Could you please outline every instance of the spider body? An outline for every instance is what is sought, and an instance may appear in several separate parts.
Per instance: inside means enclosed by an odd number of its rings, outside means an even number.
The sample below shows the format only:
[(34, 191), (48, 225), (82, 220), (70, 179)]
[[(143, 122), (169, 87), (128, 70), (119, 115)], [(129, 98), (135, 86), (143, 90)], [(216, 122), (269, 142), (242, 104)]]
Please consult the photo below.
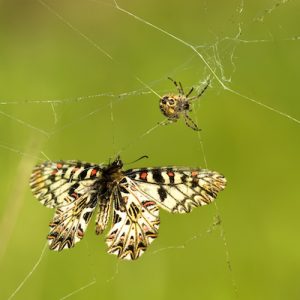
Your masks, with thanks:
[(164, 116), (166, 116), (168, 120), (161, 124), (165, 125), (169, 123), (175, 122), (179, 119), (181, 115), (183, 115), (186, 125), (194, 130), (198, 131), (200, 130), (195, 122), (191, 118), (188, 113), (191, 112), (191, 101), (198, 98), (202, 95), (209, 85), (209, 80), (199, 94), (196, 96), (189, 97), (195, 88), (193, 88), (185, 95), (181, 82), (177, 83), (177, 82), (170, 78), (169, 78), (174, 84), (178, 90), (178, 94), (172, 94), (164, 95), (160, 100), (160, 109)]
[(162, 112), (167, 118), (175, 121), (180, 118), (181, 112), (182, 114), (185, 110), (190, 111), (190, 106), (189, 102), (185, 96), (183, 95), (178, 95), (170, 94), (162, 97), (160, 101), (160, 109)]

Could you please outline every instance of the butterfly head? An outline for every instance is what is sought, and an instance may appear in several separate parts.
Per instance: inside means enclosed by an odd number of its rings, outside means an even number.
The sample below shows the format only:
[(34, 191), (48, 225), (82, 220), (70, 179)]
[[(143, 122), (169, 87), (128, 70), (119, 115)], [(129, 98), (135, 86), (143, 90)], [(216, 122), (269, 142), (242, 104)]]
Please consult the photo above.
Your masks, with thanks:
[(116, 170), (121, 169), (122, 169), (123, 165), (122, 159), (121, 161), (119, 154), (114, 161), (109, 165), (109, 167)]
[(122, 171), (123, 163), (119, 156), (117, 156), (117, 157), (114, 161), (109, 163), (106, 167), (103, 168), (103, 172), (102, 175), (105, 181), (106, 180), (109, 184), (109, 182), (113, 183), (116, 181), (120, 180), (124, 176)]

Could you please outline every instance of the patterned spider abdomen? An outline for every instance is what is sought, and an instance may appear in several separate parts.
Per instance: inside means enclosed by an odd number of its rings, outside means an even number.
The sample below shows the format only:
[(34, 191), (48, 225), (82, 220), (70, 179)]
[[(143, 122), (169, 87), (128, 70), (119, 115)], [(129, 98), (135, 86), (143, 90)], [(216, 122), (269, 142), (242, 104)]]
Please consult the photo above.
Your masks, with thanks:
[(160, 109), (164, 116), (165, 116), (170, 120), (175, 120), (179, 119), (180, 115), (180, 114), (185, 108), (186, 99), (180, 95), (164, 95), (160, 100)]

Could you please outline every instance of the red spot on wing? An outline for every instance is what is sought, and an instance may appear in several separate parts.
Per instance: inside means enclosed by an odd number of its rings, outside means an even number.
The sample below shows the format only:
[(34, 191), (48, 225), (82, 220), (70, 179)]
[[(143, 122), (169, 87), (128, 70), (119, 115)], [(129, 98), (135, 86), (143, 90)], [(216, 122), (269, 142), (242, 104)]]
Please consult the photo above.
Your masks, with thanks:
[(78, 193), (75, 192), (70, 195), (76, 199), (78, 198)]
[(192, 171), (191, 174), (192, 177), (196, 177), (199, 173), (196, 171)]
[(78, 227), (77, 234), (79, 238), (83, 238), (84, 234), (84, 232), (79, 228)]
[(140, 175), (140, 179), (144, 180), (148, 179), (147, 178), (148, 173), (145, 171), (143, 172), (141, 172)]
[(57, 169), (61, 169), (63, 167), (62, 163), (57, 163), (56, 167)]
[(167, 174), (169, 177), (174, 177), (175, 176), (174, 172), (170, 171), (168, 171)]
[(144, 202), (143, 205), (145, 207), (153, 205), (155, 205), (155, 202), (151, 201), (146, 201), (148, 202)]
[(137, 188), (133, 185), (131, 185), (130, 188), (132, 191), (137, 191)]
[(95, 176), (97, 174), (97, 170), (96, 169), (92, 169), (91, 174), (91, 176)]

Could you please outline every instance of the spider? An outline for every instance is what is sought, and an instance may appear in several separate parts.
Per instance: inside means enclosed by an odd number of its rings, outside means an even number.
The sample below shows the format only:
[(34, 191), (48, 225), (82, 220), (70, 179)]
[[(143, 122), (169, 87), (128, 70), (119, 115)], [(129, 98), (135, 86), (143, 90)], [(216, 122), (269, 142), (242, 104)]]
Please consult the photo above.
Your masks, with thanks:
[(208, 87), (210, 83), (209, 79), (203, 88), (198, 95), (189, 98), (194, 89), (192, 86), (191, 90), (185, 95), (181, 82), (177, 82), (168, 76), (168, 79), (172, 81), (176, 87), (178, 91), (179, 95), (172, 94), (164, 95), (160, 100), (160, 109), (162, 112), (168, 119), (168, 120), (160, 124), (166, 125), (170, 123), (176, 122), (180, 117), (180, 115), (183, 115), (186, 125), (196, 131), (202, 130), (198, 128), (197, 124), (193, 121), (189, 115), (189, 112), (191, 112), (191, 101), (196, 99), (202, 96), (202, 95)]

